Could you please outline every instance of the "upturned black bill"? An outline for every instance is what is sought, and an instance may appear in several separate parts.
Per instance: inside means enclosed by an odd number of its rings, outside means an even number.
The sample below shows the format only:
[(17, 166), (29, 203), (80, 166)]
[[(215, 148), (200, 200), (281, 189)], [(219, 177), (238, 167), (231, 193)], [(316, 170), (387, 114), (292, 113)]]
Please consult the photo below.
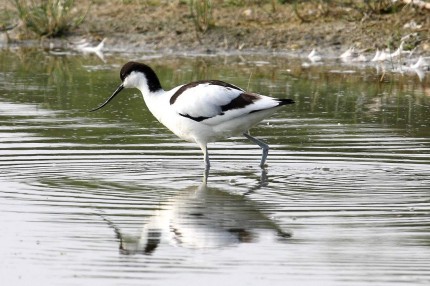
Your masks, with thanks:
[(123, 90), (124, 88), (123, 84), (119, 85), (118, 87), (110, 97), (102, 104), (96, 108), (89, 111), (92, 112), (96, 111), (102, 108), (108, 104), (117, 94), (121, 92), (122, 88)]

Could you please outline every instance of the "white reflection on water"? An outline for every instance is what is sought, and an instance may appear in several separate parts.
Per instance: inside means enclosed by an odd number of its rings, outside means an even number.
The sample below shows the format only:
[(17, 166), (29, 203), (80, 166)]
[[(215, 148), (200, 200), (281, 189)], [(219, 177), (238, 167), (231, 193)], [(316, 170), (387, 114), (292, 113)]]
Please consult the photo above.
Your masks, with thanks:
[(187, 188), (171, 199), (164, 203), (144, 222), (139, 236), (132, 236), (124, 234), (118, 226), (104, 215), (100, 215), (114, 231), (119, 241), (119, 248), (122, 254), (152, 254), (160, 244), (166, 243), (171, 245), (195, 249), (217, 248), (231, 246), (243, 242), (255, 242), (258, 238), (258, 232), (264, 229), (270, 230), (280, 238), (286, 238), (291, 237), (291, 233), (282, 230), (243, 195), (236, 195), (213, 188), (208, 188), (204, 181), (200, 186)]

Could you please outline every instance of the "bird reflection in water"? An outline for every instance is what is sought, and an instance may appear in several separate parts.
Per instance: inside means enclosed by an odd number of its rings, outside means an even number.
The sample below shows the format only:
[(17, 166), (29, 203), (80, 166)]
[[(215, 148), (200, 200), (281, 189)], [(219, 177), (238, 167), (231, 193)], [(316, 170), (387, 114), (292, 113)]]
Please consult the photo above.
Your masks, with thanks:
[(114, 231), (119, 242), (120, 253), (125, 255), (144, 254), (152, 254), (160, 245), (165, 244), (181, 247), (195, 249), (219, 248), (242, 243), (251, 243), (257, 241), (259, 232), (264, 231), (270, 231), (278, 238), (285, 240), (291, 237), (291, 233), (283, 230), (272, 220), (259, 210), (255, 204), (244, 195), (233, 194), (216, 188), (207, 187), (205, 179), (200, 186), (186, 189), (179, 192), (177, 196), (168, 201), (157, 210), (145, 222), (139, 235), (133, 236), (125, 235), (118, 226), (104, 216), (102, 217)]

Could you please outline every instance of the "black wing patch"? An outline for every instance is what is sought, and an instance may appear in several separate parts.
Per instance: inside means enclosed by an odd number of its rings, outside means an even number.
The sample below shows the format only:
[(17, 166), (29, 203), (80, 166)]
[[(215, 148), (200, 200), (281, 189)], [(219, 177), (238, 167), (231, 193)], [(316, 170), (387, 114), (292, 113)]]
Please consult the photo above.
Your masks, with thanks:
[(221, 105), (221, 110), (224, 112), (235, 109), (238, 109), (246, 107), (246, 106), (251, 104), (260, 98), (257, 94), (247, 93), (242, 93), (227, 104), (222, 106)]
[(242, 89), (236, 86), (222, 81), (216, 80), (201, 80), (203, 81), (198, 81), (189, 83), (184, 85), (177, 90), (172, 96), (170, 99), (170, 105), (174, 104), (178, 97), (184, 92), (188, 89), (192, 88), (201, 84), (219, 85), (220, 86), (241, 91), (243, 91)]
[(295, 103), (293, 99), (279, 99), (277, 100), (279, 103), (278, 107), (279, 106), (281, 106), (289, 104), (293, 104)]

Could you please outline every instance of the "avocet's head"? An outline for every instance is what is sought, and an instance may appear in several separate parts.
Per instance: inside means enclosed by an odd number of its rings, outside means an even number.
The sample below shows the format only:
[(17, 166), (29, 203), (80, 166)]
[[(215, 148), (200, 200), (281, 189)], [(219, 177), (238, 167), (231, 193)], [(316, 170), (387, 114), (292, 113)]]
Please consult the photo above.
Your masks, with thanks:
[(156, 92), (162, 89), (160, 82), (157, 76), (153, 70), (148, 66), (144, 64), (136, 62), (127, 62), (121, 69), (120, 74), (120, 78), (122, 82), (117, 88), (111, 96), (102, 104), (98, 107), (89, 111), (93, 112), (100, 109), (107, 105), (111, 100), (125, 88), (138, 88), (144, 95), (152, 92)]

